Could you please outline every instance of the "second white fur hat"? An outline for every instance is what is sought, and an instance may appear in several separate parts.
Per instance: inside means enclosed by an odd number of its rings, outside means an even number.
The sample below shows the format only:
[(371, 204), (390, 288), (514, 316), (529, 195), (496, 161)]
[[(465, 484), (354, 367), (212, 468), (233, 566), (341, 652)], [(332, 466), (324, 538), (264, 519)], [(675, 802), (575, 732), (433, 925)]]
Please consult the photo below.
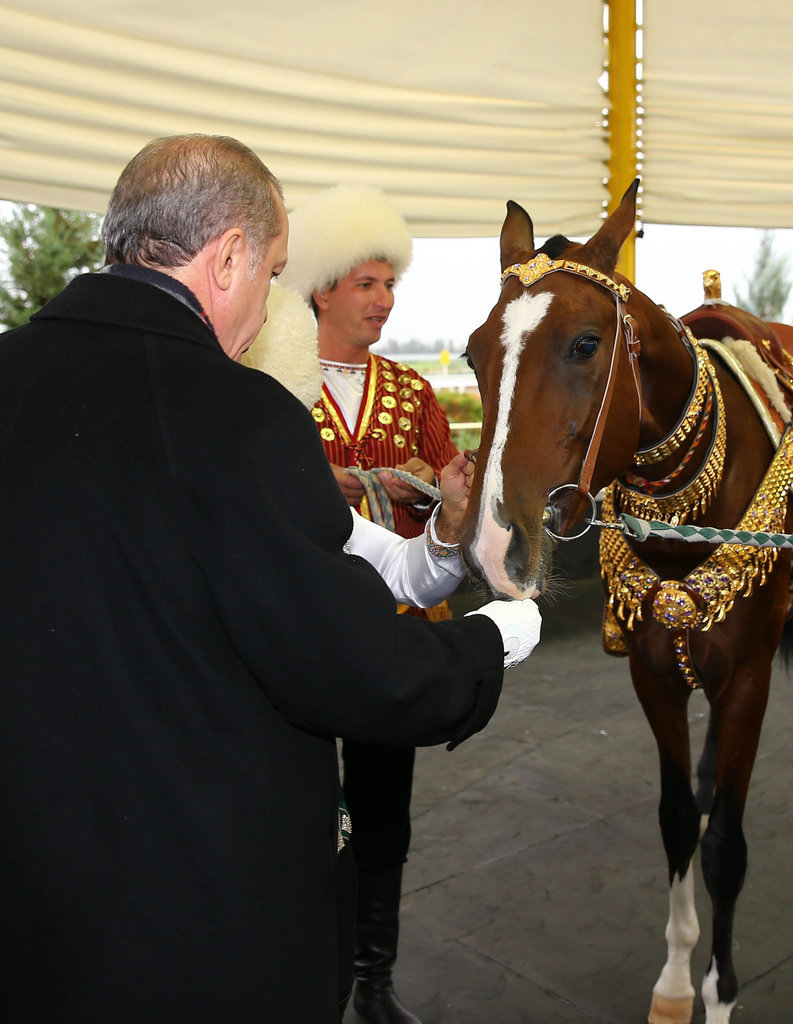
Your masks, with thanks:
[(384, 259), (392, 264), (397, 282), (408, 266), (412, 257), (412, 240), (404, 218), (382, 191), (366, 185), (339, 185), (319, 192), (289, 214), (288, 262), (280, 278), (280, 283), (300, 293), (307, 302), (311, 301), (313, 292), (339, 280), (361, 263), (374, 258)]
[(290, 391), (309, 409), (318, 401), (321, 395), (322, 381), (318, 349), (316, 322), (310, 308), (299, 294), (274, 282), (271, 286), (268, 302), (268, 317), (259, 334), (242, 357), (242, 362), (247, 366), (267, 373), (275, 378)]

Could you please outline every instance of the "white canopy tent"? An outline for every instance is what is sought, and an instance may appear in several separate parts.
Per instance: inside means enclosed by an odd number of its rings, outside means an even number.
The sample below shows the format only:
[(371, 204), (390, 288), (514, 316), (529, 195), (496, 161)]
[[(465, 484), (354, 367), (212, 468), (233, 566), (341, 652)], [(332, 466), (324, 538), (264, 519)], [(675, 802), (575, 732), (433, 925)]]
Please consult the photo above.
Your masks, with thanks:
[[(609, 142), (602, 120), (606, 99), (600, 83), (606, 54), (601, 0), (508, 3), (503, 0), (404, 0), (392, 6), (310, 0), (228, 0), (227, 5), (201, 0), (24, 0), (0, 4), (0, 198), (100, 211), (122, 166), (150, 137), (193, 131), (235, 135), (257, 151), (284, 183), (288, 207), (319, 188), (340, 182), (367, 182), (384, 188), (407, 217), (416, 236), (487, 236), (499, 233), (506, 199), (516, 199), (529, 209), (539, 236), (558, 231), (577, 236), (593, 231), (608, 196), (606, 182)], [(793, 101), (793, 14), (777, 0), (723, 0), (717, 5), (696, 0), (644, 0), (643, 219), (648, 222), (793, 227), (793, 141), (788, 127)]]

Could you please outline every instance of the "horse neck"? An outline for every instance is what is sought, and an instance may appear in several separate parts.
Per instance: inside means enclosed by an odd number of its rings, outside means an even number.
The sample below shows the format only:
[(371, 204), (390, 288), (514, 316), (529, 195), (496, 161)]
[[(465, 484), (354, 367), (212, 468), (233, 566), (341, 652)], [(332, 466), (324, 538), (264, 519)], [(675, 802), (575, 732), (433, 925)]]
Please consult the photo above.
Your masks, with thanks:
[(664, 310), (639, 293), (640, 307), (635, 312), (629, 303), (629, 311), (637, 321), (641, 348), (639, 362), (642, 397), (642, 411), (639, 446), (645, 449), (658, 442), (672, 431), (685, 410), (691, 391), (694, 375), (692, 356), (682, 337), (682, 331)]

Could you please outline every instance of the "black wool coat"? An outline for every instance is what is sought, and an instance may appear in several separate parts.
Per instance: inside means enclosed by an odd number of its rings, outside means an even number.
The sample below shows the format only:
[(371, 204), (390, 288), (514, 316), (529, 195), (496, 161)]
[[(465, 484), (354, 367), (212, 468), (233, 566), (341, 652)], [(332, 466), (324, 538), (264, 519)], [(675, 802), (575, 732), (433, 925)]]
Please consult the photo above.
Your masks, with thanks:
[(352, 525), (308, 412), (272, 378), (228, 360), (209, 327), (178, 299), (148, 284), (100, 273), (77, 278), (26, 325), (0, 338), (0, 1022), (21, 1024), (331, 1024), (337, 1016), (335, 888), (338, 778), (334, 735), (412, 745), (463, 737), (486, 723), (499, 696), (503, 651), (497, 627), (483, 615), (434, 625), (395, 613), (395, 601), (371, 566), (341, 550)]

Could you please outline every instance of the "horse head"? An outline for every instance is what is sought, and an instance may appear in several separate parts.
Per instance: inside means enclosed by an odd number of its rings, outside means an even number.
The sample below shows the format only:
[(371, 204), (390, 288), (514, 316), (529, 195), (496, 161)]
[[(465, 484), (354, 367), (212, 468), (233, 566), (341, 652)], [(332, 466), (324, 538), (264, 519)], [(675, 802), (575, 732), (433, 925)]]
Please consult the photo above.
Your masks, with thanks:
[(484, 324), (470, 336), (466, 355), (478, 379), (483, 408), (482, 441), (461, 543), (470, 569), (494, 594), (515, 598), (541, 593), (550, 570), (553, 542), (548, 532), (564, 537), (589, 507), (588, 493), (596, 493), (630, 463), (639, 439), (641, 403), (635, 358), (634, 322), (626, 315), (630, 287), (614, 272), (620, 250), (634, 223), (637, 180), (627, 191), (619, 207), (586, 243), (579, 244), (557, 235), (535, 250), (532, 221), (523, 208), (510, 200), (500, 237), (502, 280), (501, 296)]

